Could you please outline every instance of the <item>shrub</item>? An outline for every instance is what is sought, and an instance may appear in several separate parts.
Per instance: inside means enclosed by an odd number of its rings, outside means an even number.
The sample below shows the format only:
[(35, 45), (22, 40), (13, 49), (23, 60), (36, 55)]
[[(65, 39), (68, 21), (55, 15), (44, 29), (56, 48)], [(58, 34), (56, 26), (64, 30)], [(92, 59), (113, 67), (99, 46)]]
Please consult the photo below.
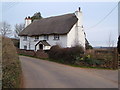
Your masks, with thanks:
[(91, 66), (94, 65), (92, 66), (97, 65), (101, 65), (103, 62), (102, 61), (91, 58), (90, 55), (87, 55), (84, 59), (85, 62)]
[(55, 59), (60, 62), (62, 61), (62, 63), (70, 64), (74, 64), (76, 60), (76, 57), (79, 56), (84, 53), (84, 51), (82, 47), (78, 46), (73, 47), (69, 48), (62, 48), (58, 46), (54, 46), (50, 49), (49, 56), (51, 59)]
[(11, 39), (13, 43), (16, 48), (19, 48), (20, 40), (19, 39), (15, 39), (11, 38)]

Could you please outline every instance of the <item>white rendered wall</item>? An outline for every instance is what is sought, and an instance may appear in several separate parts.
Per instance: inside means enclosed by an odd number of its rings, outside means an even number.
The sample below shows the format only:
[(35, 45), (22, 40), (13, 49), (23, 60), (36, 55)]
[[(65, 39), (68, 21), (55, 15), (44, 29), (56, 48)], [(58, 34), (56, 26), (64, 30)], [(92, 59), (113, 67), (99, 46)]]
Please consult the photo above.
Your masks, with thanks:
[(82, 16), (82, 12), (80, 11), (76, 11), (75, 14), (76, 15), (78, 19), (77, 23), (76, 23), (68, 34), (67, 37), (67, 46), (70, 47), (77, 45), (80, 45), (84, 47), (85, 49), (85, 36), (83, 26)]
[(51, 46), (56, 45), (58, 45), (62, 47), (67, 47), (67, 35), (59, 35), (59, 40), (54, 40), (54, 35), (49, 35), (49, 40), (47, 41)]
[(23, 38), (24, 37), (20, 36), (20, 44), (19, 45), (20, 49), (24, 49), (23, 42)]
[[(59, 35), (59, 40), (54, 40), (54, 35), (49, 35), (49, 39), (47, 40), (46, 40), (51, 46), (58, 45), (62, 47), (67, 47), (67, 35)], [(42, 40), (44, 40), (44, 36), (39, 36), (39, 41)], [(51, 47), (44, 46), (43, 49), (46, 50), (47, 50)], [(36, 49), (37, 49), (38, 51), (39, 47), (38, 45)], [(34, 42), (34, 41), (33, 40), (33, 42)], [(35, 42), (35, 44), (36, 44), (36, 43)]]
[(35, 48), (35, 46), (34, 46), (36, 42), (34, 42), (34, 37), (27, 37), (27, 41), (22, 40), (24, 39), (24, 36), (21, 36), (20, 39), (20, 49), (24, 49), (25, 44), (27, 46), (27, 50), (34, 50)]
[(75, 31), (76, 23), (67, 35), (67, 47), (71, 47), (75, 45)]
[[(35, 50), (35, 46), (40, 40), (44, 40), (44, 36), (39, 36), (39, 40), (37, 41), (35, 41), (35, 37), (27, 37), (27, 41), (22, 40), (24, 39), (24, 36), (21, 36), (20, 39), (20, 49), (24, 49), (25, 44), (27, 46), (27, 50)], [(51, 46), (56, 45), (60, 45), (62, 47), (67, 47), (67, 35), (60, 35), (59, 40), (54, 40), (54, 35), (49, 35), (49, 40), (46, 40)], [(47, 50), (51, 47), (45, 46), (43, 47), (44, 51), (46, 49)], [(36, 49), (39, 50), (39, 46), (37, 46)]]

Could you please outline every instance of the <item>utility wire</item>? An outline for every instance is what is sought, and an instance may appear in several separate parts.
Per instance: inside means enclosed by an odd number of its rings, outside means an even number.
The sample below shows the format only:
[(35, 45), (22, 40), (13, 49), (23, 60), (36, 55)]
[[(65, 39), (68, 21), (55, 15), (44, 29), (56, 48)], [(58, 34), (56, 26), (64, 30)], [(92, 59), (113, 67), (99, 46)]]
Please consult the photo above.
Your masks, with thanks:
[(89, 28), (87, 29), (91, 29), (95, 27), (101, 23), (103, 21), (115, 10), (118, 5), (118, 3), (110, 12), (97, 23)]
[(18, 2), (12, 2), (8, 3), (4, 3), (2, 7), (4, 13), (5, 12), (6, 12), (10, 9), (20, 3)]

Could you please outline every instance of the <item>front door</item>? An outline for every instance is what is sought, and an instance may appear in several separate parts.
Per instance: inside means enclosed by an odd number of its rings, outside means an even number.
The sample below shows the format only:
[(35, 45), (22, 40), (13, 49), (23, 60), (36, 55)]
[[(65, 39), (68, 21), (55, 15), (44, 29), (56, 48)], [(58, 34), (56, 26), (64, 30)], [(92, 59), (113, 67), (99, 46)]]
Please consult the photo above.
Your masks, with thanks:
[(42, 49), (43, 51), (43, 45), (41, 44), (39, 44), (39, 50), (41, 50)]

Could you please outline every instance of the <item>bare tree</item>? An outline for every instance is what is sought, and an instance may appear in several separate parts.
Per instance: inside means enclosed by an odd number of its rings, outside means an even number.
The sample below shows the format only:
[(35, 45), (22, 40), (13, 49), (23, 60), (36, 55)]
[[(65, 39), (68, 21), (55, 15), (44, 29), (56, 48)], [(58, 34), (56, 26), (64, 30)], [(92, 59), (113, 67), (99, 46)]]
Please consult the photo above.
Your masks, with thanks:
[(23, 24), (16, 24), (15, 27), (15, 35), (14, 33), (15, 38), (19, 39), (18, 33), (19, 34), (25, 27), (25, 25)]
[(114, 47), (114, 40), (112, 40), (112, 36), (110, 32), (108, 42), (108, 46), (109, 48), (112, 47), (110, 48)]
[(0, 32), (2, 36), (8, 36), (12, 33), (11, 26), (11, 25), (6, 22), (0, 22)]

